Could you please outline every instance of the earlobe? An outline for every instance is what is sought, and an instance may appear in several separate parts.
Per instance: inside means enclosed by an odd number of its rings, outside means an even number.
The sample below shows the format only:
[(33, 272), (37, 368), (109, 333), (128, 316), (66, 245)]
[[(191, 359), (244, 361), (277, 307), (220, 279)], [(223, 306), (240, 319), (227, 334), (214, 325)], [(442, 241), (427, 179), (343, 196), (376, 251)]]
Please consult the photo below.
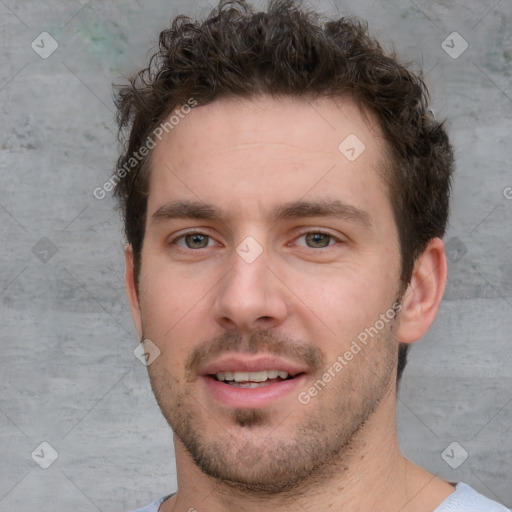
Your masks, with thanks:
[(403, 298), (400, 319), (400, 326), (398, 330), (398, 341), (405, 343), (412, 343), (423, 337), (432, 324), (443, 296), (447, 278), (447, 266), (444, 245), (440, 238), (434, 238), (429, 243), (426, 249), (416, 261), (411, 280)]
[(129, 243), (125, 248), (125, 284), (133, 320), (140, 340), (142, 336), (142, 322), (139, 298), (139, 292), (135, 272), (133, 249)]

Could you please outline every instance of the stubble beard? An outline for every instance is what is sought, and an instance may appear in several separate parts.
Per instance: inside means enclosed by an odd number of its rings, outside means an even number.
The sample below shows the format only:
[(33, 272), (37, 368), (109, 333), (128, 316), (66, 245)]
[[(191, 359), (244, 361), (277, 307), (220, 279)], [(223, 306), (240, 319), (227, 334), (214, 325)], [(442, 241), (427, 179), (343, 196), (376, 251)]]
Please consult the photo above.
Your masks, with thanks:
[[(294, 495), (333, 478), (338, 472), (348, 468), (359, 447), (365, 426), (394, 382), (393, 374), (396, 370), (398, 346), (393, 333), (396, 318), (382, 330), (319, 394), (306, 405), (296, 404), (301, 418), (290, 432), (290, 424), (286, 424), (288, 433), (283, 429), (287, 416), (278, 425), (266, 410), (233, 410), (230, 414), (230, 430), (222, 430), (190, 393), (190, 387), (179, 385), (165, 370), (156, 365), (148, 367), (151, 385), (159, 407), (178, 440), (182, 443), (199, 469), (228, 489), (255, 496)], [(216, 439), (209, 433), (209, 424), (222, 432)], [(320, 378), (326, 368), (321, 367), (316, 378)], [(269, 344), (268, 333), (265, 344)]]

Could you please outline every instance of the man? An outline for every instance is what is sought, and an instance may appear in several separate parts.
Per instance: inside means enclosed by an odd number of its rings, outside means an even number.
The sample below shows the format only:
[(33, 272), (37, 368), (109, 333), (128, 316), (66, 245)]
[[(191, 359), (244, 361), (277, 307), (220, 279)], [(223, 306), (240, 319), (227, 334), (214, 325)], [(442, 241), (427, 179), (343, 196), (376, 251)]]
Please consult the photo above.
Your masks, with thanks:
[(202, 24), (181, 16), (160, 37), (160, 50), (147, 69), (117, 91), (120, 130), (125, 146), (118, 163), (116, 194), (123, 210), (127, 240), (126, 280), (133, 318), (145, 351), (151, 384), (160, 408), (174, 433), (179, 491), (140, 510), (161, 512), (267, 510), (417, 512), (448, 511), (495, 512), (508, 510), (465, 485), (443, 481), (404, 458), (398, 445), (395, 420), (397, 384), (406, 362), (407, 347), (425, 334), (435, 317), (445, 287), (447, 268), (442, 238), (445, 230), (453, 156), (445, 131), (427, 109), (427, 92), (420, 79), (383, 52), (358, 21), (347, 19), (328, 21), (287, 1), (271, 1), (267, 13), (254, 13), (244, 1), (224, 2)]

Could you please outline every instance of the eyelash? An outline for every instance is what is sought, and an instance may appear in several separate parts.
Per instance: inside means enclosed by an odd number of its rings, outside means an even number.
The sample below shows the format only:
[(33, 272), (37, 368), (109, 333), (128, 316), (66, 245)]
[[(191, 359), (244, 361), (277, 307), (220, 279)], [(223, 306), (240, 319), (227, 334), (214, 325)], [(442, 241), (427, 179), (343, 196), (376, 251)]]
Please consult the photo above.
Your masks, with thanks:
[[(330, 241), (334, 241), (337, 243), (343, 242), (331, 233), (318, 229), (316, 230), (310, 230), (304, 231), (297, 235), (294, 240), (296, 240), (306, 235), (311, 234), (321, 234), (330, 237)], [(199, 231), (191, 231), (182, 234), (175, 238), (170, 242), (170, 245), (177, 245), (177, 242), (189, 236), (198, 235), (202, 235), (208, 237), (209, 239), (213, 239), (213, 237), (203, 232)], [(313, 249), (316, 252), (322, 252), (332, 247), (336, 243), (331, 243), (325, 247), (313, 248), (315, 247), (302, 246), (309, 249)], [(181, 250), (195, 252), (201, 249), (205, 249), (209, 246), (202, 248), (197, 249), (193, 249), (186, 247), (182, 247), (178, 245)]]

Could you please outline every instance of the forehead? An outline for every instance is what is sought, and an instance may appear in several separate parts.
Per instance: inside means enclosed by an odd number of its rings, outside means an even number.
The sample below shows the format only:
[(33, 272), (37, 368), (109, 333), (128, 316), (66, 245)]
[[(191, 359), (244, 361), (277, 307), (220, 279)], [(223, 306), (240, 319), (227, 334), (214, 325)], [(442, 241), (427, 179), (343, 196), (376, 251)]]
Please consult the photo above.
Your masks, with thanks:
[[(377, 119), (371, 112), (361, 109), (351, 98), (317, 98), (286, 96), (276, 97), (262, 95), (249, 98), (243, 98), (235, 96), (217, 99), (211, 103), (189, 110), (178, 118), (172, 115), (175, 126), (170, 126), (165, 131), (160, 149), (166, 144), (182, 144), (189, 135), (203, 138), (195, 148), (195, 152), (209, 152), (213, 149), (219, 150), (236, 142), (269, 143), (287, 145), (295, 144), (312, 151), (339, 150), (338, 146), (346, 134), (360, 135), (367, 148), (384, 151), (385, 147), (378, 147), (382, 142), (382, 136)], [(304, 146), (304, 136), (307, 136), (307, 147)]]
[(262, 96), (250, 99), (231, 97), (217, 100), (207, 105), (192, 109), (158, 141), (152, 154), (148, 209), (149, 214), (174, 196), (214, 203), (222, 199), (224, 206), (247, 207), (251, 204), (260, 206), (267, 201), (273, 204), (299, 199), (307, 194), (323, 198), (328, 194), (364, 204), (372, 194), (387, 196), (381, 177), (385, 166), (386, 147), (377, 121), (371, 114), (364, 112), (351, 100), (325, 98), (313, 100), (300, 97), (279, 97)]

